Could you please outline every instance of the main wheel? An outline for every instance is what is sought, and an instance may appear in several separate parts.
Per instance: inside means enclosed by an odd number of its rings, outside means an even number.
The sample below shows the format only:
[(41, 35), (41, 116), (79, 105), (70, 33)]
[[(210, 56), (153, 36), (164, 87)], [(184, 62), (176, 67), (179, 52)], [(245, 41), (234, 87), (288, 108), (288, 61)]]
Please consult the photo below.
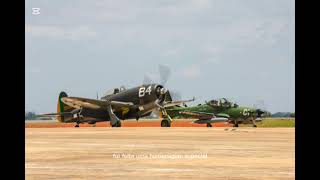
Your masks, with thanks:
[(240, 126), (236, 123), (235, 125), (234, 123), (234, 127), (238, 127)]
[(257, 127), (257, 125), (253, 124), (253, 127)]
[(163, 119), (161, 122), (161, 127), (171, 127), (171, 122), (167, 119)]
[(121, 121), (118, 121), (116, 128), (117, 127), (121, 127)]
[(212, 124), (211, 123), (207, 123), (207, 127), (212, 127)]
[(75, 127), (79, 127), (79, 124), (76, 124)]
[(121, 121), (117, 121), (114, 125), (111, 124), (112, 127), (121, 127)]

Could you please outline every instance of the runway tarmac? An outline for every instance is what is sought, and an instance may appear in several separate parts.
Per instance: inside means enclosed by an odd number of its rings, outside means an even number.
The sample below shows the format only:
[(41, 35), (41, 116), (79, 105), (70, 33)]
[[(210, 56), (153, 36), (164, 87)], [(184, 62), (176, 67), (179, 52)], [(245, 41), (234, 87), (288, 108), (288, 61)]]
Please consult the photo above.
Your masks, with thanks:
[(295, 128), (194, 128), (190, 127), (186, 128), (164, 128), (152, 127), (138, 128), (132, 127), (128, 128), (90, 127), (82, 128), (26, 128), (25, 161), (25, 171), (26, 179), (135, 179), (253, 179), (295, 179)]
[[(63, 123), (59, 122), (56, 120), (33, 120), (29, 121), (25, 121), (25, 127), (28, 128), (74, 128), (74, 127), (76, 123)], [(122, 127), (161, 127), (161, 120), (159, 119), (142, 119), (138, 121), (134, 120), (130, 119), (132, 120), (127, 120), (120, 122), (122, 123)], [(201, 124), (191, 123), (196, 119), (176, 119), (172, 122), (171, 126), (174, 127), (205, 127), (206, 129), (206, 124)], [(228, 123), (220, 122), (221, 123), (217, 123), (211, 124), (215, 127), (232, 127), (233, 125)], [(97, 127), (110, 127), (110, 122), (98, 122), (94, 125)], [(94, 126), (86, 123), (84, 123), (79, 125), (81, 126), (79, 127), (91, 127)]]

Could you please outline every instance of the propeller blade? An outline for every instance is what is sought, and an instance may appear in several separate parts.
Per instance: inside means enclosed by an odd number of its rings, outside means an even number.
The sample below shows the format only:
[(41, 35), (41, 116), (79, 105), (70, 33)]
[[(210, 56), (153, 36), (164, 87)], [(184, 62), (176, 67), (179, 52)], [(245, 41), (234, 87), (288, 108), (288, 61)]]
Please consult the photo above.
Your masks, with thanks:
[(170, 95), (171, 95), (173, 101), (177, 101), (182, 100), (182, 97), (180, 92), (176, 91), (170, 91)]
[(165, 85), (167, 82), (171, 74), (170, 68), (168, 66), (162, 65), (160, 64), (159, 66), (160, 80), (161, 85)]
[(259, 109), (263, 111), (266, 111), (267, 108), (266, 107), (264, 100), (257, 100), (257, 101), (254, 105), (253, 104), (254, 108)]
[(152, 83), (152, 79), (147, 75), (144, 75), (143, 84), (151, 84)]

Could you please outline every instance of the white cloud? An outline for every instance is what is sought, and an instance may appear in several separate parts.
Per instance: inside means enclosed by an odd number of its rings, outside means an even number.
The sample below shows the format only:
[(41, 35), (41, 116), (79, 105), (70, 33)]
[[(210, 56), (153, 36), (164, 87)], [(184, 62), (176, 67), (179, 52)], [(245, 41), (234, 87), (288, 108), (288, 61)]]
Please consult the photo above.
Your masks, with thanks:
[(180, 54), (180, 50), (178, 49), (170, 49), (166, 51), (161, 55), (165, 57), (170, 57), (174, 56), (175, 57), (179, 55)]
[(25, 32), (35, 37), (41, 37), (57, 39), (79, 40), (90, 39), (97, 37), (97, 33), (88, 27), (86, 26), (82, 26), (71, 28), (55, 26), (45, 25), (30, 25), (30, 24), (25, 26)]
[(220, 63), (220, 59), (218, 58), (213, 57), (205, 59), (205, 61), (210, 63), (219, 64)]
[(204, 61), (207, 62), (217, 64), (221, 63), (220, 62), (221, 57), (221, 53), (223, 53), (222, 50), (222, 48), (214, 47), (206, 47), (208, 48), (204, 48), (203, 53), (204, 58), (205, 56)]
[(205, 52), (213, 55), (218, 54), (222, 51), (221, 48), (215, 47), (209, 47), (205, 49)]
[(199, 66), (197, 65), (192, 65), (192, 66), (184, 68), (183, 70), (182, 68), (181, 75), (184, 77), (189, 79), (193, 79), (197, 78), (201, 76), (201, 70)]
[(192, 8), (196, 8), (201, 9), (208, 8), (210, 4), (210, 1), (208, 0), (191, 0), (190, 7)]
[(230, 39), (237, 40), (239, 43), (244, 44), (263, 43), (272, 45), (272, 44), (276, 43), (279, 37), (282, 33), (285, 33), (288, 27), (287, 23), (283, 20), (281, 19), (265, 19), (261, 21), (255, 20), (252, 19), (251, 21), (247, 21), (235, 22), (228, 27), (226, 31), (230, 38)]

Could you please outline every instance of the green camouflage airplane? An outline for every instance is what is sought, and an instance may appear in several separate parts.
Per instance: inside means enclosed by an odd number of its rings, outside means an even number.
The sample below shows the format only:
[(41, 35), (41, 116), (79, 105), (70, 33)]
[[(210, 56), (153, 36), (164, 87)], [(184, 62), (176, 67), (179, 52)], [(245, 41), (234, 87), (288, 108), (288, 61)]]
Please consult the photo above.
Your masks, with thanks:
[(233, 127), (237, 127), (241, 124), (245, 124), (252, 123), (253, 127), (257, 127), (256, 122), (262, 120), (261, 116), (265, 112), (260, 109), (253, 108), (247, 107), (240, 107), (235, 103), (230, 102), (226, 98), (222, 98), (218, 100), (212, 100), (204, 104), (200, 104), (196, 106), (186, 107), (188, 106), (182, 107), (178, 106), (167, 108), (166, 109), (167, 114), (173, 118), (181, 117), (186, 118), (194, 118), (198, 119), (193, 123), (202, 124), (207, 124), (207, 127), (212, 127), (211, 123), (220, 122), (228, 122), (235, 125)]

